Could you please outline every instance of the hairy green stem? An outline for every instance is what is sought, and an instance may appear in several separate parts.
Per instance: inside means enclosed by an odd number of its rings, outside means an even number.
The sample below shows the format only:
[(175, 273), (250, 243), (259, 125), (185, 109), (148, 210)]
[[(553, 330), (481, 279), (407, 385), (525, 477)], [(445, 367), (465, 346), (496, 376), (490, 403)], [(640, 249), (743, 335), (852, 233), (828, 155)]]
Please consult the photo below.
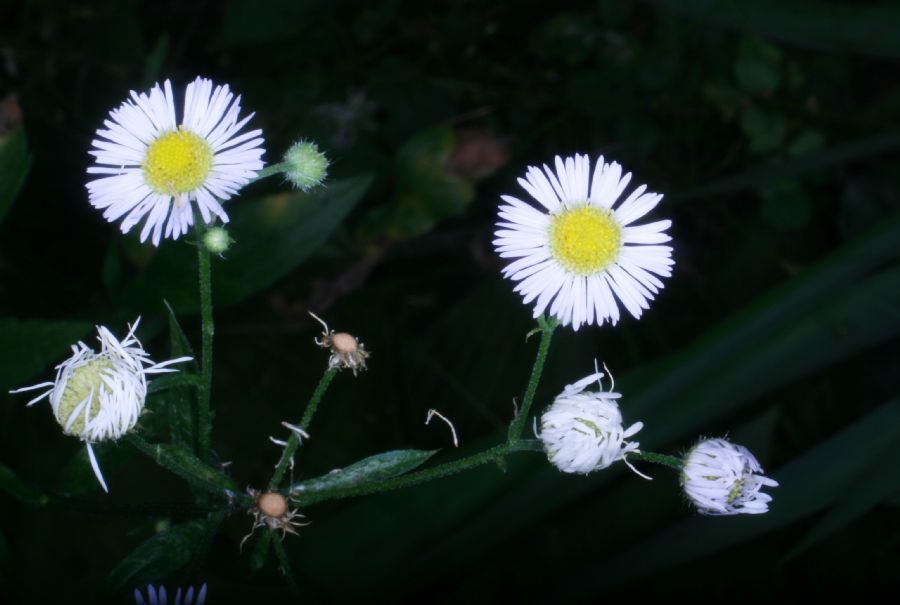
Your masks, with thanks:
[(506, 443), (498, 445), (476, 454), (437, 466), (380, 482), (305, 494), (297, 493), (292, 494), (292, 499), (302, 505), (331, 500), (367, 495), (409, 487), (448, 476), (489, 463), (503, 461), (508, 454), (519, 452), (529, 452), (544, 451), (539, 441), (530, 440), (520, 440), (512, 444)]
[(198, 254), (199, 284), (201, 315), (201, 382), (198, 395), (198, 440), (200, 452), (196, 452), (198, 457), (205, 461), (210, 459), (212, 420), (210, 406), (213, 362), (213, 342), (214, 330), (211, 283), (211, 269), (210, 252), (203, 243), (203, 237), (207, 230), (205, 222), (199, 212), (195, 212), (195, 222), (200, 241), (197, 246)]
[(640, 460), (662, 465), (666, 466), (679, 471), (683, 470), (684, 464), (682, 459), (674, 456), (644, 451), (627, 453), (627, 458), (630, 460)]
[(276, 539), (270, 541), (273, 545), (280, 565), (283, 571), (290, 591), (294, 594), (298, 594), (299, 590), (293, 575), (293, 572), (283, 544), (281, 540)]
[(277, 174), (280, 174), (290, 167), (286, 161), (274, 164), (270, 165), (262, 169), (253, 180), (249, 181), (252, 183)]
[(553, 333), (559, 324), (556, 318), (551, 316), (549, 320), (541, 316), (538, 320), (538, 330), (541, 334), (541, 340), (521, 408), (516, 417), (510, 425), (508, 435), (508, 443), (514, 443), (520, 439), (524, 428), (526, 424), (547, 357), (550, 344)]
[[(299, 426), (303, 431), (307, 431), (316, 412), (319, 404), (339, 368), (328, 368), (320, 380), (307, 405)], [(292, 431), (269, 485), (269, 489), (276, 489), (282, 480), (287, 469), (300, 442), (297, 434)]]

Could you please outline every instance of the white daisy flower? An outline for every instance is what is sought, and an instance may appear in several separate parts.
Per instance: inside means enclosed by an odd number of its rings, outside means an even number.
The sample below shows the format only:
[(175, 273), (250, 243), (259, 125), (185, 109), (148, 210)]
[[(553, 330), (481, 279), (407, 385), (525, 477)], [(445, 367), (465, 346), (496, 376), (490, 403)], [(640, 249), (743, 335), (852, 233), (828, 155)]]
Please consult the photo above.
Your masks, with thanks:
[(500, 257), (517, 259), (502, 270), (505, 276), (517, 282), (515, 291), (521, 293), (526, 304), (536, 301), (533, 317), (538, 317), (549, 308), (549, 313), (576, 330), (583, 324), (602, 323), (607, 320), (615, 324), (620, 317), (619, 302), (637, 319), (664, 284), (658, 277), (670, 277), (673, 263), (671, 256), (672, 248), (663, 244), (672, 238), (665, 233), (672, 221), (664, 220), (638, 225), (632, 224), (655, 207), (662, 198), (660, 194), (646, 192), (646, 185), (638, 186), (617, 208), (613, 208), (632, 178), (630, 173), (623, 175), (619, 163), (605, 164), (602, 155), (597, 161), (592, 178), (588, 155), (577, 155), (564, 160), (557, 155), (555, 173), (546, 165), (541, 169), (532, 166), (518, 182), (543, 208), (537, 208), (512, 196), (501, 196), (506, 204), (500, 206), (494, 245)]
[(747, 448), (717, 438), (704, 440), (698, 444), (686, 455), (681, 480), (685, 493), (701, 514), (712, 515), (759, 514), (767, 512), (771, 496), (759, 491), (763, 486), (774, 487), (779, 486), (776, 481), (763, 475), (763, 470), (757, 460)]
[(122, 218), (121, 229), (124, 234), (144, 219), (140, 237), (142, 242), (152, 235), (152, 243), (158, 246), (162, 235), (176, 239), (187, 231), (194, 221), (191, 201), (195, 201), (205, 223), (211, 223), (215, 216), (227, 223), (228, 217), (218, 200), (227, 200), (254, 178), (263, 166), (261, 129), (237, 134), (255, 114), (239, 119), (241, 96), (235, 97), (227, 85), (213, 87), (212, 81), (199, 77), (187, 86), (181, 122), (177, 122), (175, 102), (170, 81), (155, 85), (149, 94), (131, 91), (131, 98), (112, 111), (92, 142), (95, 165), (88, 168), (88, 174), (105, 175), (87, 183), (90, 203), (111, 223)]
[[(151, 585), (147, 585), (147, 599), (145, 602), (143, 594), (139, 590), (135, 588), (134, 595), (136, 605), (168, 605), (167, 593), (165, 587), (161, 586), (157, 589)], [(177, 589), (173, 605), (204, 605), (207, 592), (207, 587), (204, 583), (196, 595), (196, 600), (194, 600), (194, 587), (189, 587), (184, 594), (184, 598), (182, 601), (182, 592), (181, 587)]]
[(597, 372), (565, 387), (541, 417), (541, 432), (537, 435), (542, 442), (550, 462), (563, 472), (584, 474), (606, 468), (618, 460), (624, 460), (627, 453), (639, 451), (639, 443), (625, 441), (643, 428), (643, 423), (637, 422), (626, 429), (623, 425), (623, 419), (616, 401), (622, 396), (617, 392), (585, 391), (586, 387), (596, 381), (599, 386), (604, 373)]
[(191, 360), (191, 357), (183, 357), (156, 364), (152, 361), (134, 334), (140, 322), (139, 317), (121, 342), (105, 327), (97, 325), (98, 337), (101, 347), (99, 354), (82, 342), (72, 346), (72, 356), (57, 366), (56, 380), (10, 391), (14, 393), (46, 388), (47, 390), (29, 402), (30, 406), (48, 397), (55, 417), (66, 435), (75, 436), (85, 442), (91, 464), (97, 478), (104, 490), (108, 489), (90, 444), (121, 438), (135, 426), (144, 407), (147, 391), (147, 375), (178, 371), (166, 366)]

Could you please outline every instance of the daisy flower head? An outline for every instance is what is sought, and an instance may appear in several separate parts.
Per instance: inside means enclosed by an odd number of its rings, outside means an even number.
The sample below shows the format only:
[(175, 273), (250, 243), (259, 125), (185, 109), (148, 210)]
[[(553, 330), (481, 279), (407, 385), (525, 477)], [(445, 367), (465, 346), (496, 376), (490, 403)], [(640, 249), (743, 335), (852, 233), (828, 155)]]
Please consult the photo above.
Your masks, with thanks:
[[(152, 585), (148, 585), (146, 593), (147, 597), (146, 601), (140, 590), (136, 589), (134, 590), (135, 605), (169, 605), (167, 592), (165, 586), (159, 586), (158, 589)], [(189, 587), (182, 595), (182, 589), (178, 587), (172, 605), (204, 605), (208, 588), (204, 583), (196, 594), (196, 600), (193, 586)]]
[(214, 87), (212, 81), (199, 77), (187, 86), (179, 123), (176, 113), (175, 99), (170, 81), (155, 85), (148, 94), (132, 91), (129, 99), (111, 111), (92, 143), (94, 163), (86, 172), (100, 177), (87, 183), (90, 202), (110, 223), (122, 219), (120, 227), (124, 234), (142, 221), (141, 242), (150, 239), (157, 247), (163, 235), (177, 240), (194, 222), (193, 201), (197, 207), (204, 222), (210, 224), (216, 216), (225, 224), (229, 219), (219, 201), (228, 199), (253, 179), (263, 167), (261, 130), (253, 130), (239, 134), (254, 114), (240, 118), (240, 96), (235, 97), (227, 84)]
[(720, 438), (703, 440), (685, 455), (681, 481), (685, 493), (701, 514), (712, 515), (759, 514), (768, 512), (768, 503), (772, 500), (771, 496), (760, 491), (764, 487), (775, 487), (779, 484), (774, 480), (763, 475), (763, 470), (758, 461), (748, 449)]
[(663, 195), (646, 191), (645, 184), (638, 187), (617, 205), (631, 179), (631, 173), (624, 174), (618, 162), (605, 163), (602, 155), (597, 161), (592, 174), (590, 158), (586, 155), (564, 158), (555, 157), (555, 172), (545, 164), (542, 169), (532, 166), (518, 182), (539, 206), (504, 194), (494, 239), (495, 248), (500, 257), (516, 259), (503, 269), (504, 276), (518, 283), (514, 289), (522, 295), (526, 305), (535, 302), (534, 318), (548, 311), (564, 325), (571, 325), (576, 330), (583, 324), (616, 323), (620, 316), (619, 304), (638, 319), (664, 284), (659, 277), (670, 277), (673, 264), (671, 247), (663, 245), (671, 239), (666, 233), (672, 221), (662, 220), (638, 225), (634, 223), (658, 205)]
[(638, 422), (625, 429), (617, 401), (622, 395), (611, 391), (585, 391), (589, 385), (595, 382), (599, 385), (604, 373), (596, 372), (564, 388), (541, 417), (539, 437), (550, 462), (563, 472), (585, 474), (608, 467), (617, 460), (624, 460), (627, 453), (639, 451), (639, 443), (625, 440), (641, 430), (643, 423)]
[(96, 476), (104, 490), (108, 489), (90, 444), (119, 439), (134, 428), (144, 408), (148, 387), (147, 375), (178, 371), (167, 366), (193, 359), (183, 357), (160, 363), (152, 361), (134, 334), (140, 320), (138, 319), (123, 339), (119, 340), (105, 327), (97, 326), (97, 339), (100, 344), (99, 353), (80, 341), (71, 347), (72, 355), (56, 367), (57, 372), (55, 380), (11, 391), (15, 393), (40, 389), (46, 390), (29, 402), (30, 406), (48, 397), (54, 416), (66, 435), (77, 437), (86, 443), (89, 458)]

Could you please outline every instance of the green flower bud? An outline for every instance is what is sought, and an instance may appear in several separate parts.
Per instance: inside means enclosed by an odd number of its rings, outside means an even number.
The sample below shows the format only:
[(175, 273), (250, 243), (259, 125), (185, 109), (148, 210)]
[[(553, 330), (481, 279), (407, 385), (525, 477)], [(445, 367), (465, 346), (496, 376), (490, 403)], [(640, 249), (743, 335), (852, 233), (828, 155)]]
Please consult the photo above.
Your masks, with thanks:
[(284, 159), (285, 166), (284, 173), (286, 179), (299, 189), (306, 192), (322, 184), (326, 177), (329, 164), (327, 157), (320, 151), (315, 143), (301, 140), (291, 146), (285, 154)]
[(230, 236), (227, 230), (222, 227), (212, 227), (203, 235), (203, 244), (209, 251), (215, 254), (222, 254), (227, 251), (234, 241)]

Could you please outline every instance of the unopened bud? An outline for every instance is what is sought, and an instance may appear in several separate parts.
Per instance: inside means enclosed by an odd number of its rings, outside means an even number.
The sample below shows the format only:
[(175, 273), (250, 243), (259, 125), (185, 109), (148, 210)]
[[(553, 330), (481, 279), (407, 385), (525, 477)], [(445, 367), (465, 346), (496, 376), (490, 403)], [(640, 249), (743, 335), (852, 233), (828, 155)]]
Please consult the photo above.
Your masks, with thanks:
[(230, 236), (227, 230), (221, 227), (212, 227), (203, 235), (203, 242), (206, 248), (211, 252), (215, 254), (222, 254), (227, 251), (234, 241)]
[(317, 145), (313, 142), (301, 140), (290, 147), (283, 158), (285, 163), (284, 176), (297, 188), (306, 192), (322, 184), (327, 176), (329, 162), (324, 153), (320, 152)]

